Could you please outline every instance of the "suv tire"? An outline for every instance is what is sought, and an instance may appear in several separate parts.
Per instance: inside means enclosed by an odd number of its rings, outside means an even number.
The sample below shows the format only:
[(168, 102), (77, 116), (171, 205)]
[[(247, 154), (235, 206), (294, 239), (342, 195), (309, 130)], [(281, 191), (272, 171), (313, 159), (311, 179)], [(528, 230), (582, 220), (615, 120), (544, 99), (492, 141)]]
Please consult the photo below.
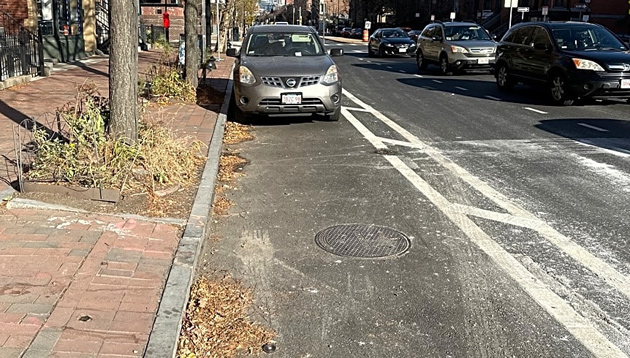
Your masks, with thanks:
[(424, 70), (427, 68), (427, 62), (423, 55), (422, 51), (419, 48), (416, 53), (416, 62), (419, 70), (423, 71)]
[(380, 57), (382, 58), (386, 56), (385, 53), (386, 52), (382, 49), (383, 48), (379, 46), (378, 52), (379, 56)]
[(450, 70), (450, 66), (449, 64), (447, 55), (441, 55), (440, 58), (439, 62), (440, 72), (443, 75), (449, 75), (453, 73)]
[(511, 77), (507, 66), (505, 63), (501, 63), (496, 70), (496, 80), (499, 90), (504, 91), (508, 91), (512, 89), (515, 85), (515, 81)]
[(372, 49), (370, 45), (368, 45), (368, 57), (373, 57), (374, 55), (372, 51)]
[(325, 116), (326, 120), (331, 121), (337, 121), (340, 119), (341, 107), (339, 107), (331, 114)]
[(557, 105), (568, 106), (572, 105), (575, 99), (567, 93), (566, 84), (566, 77), (562, 74), (556, 72), (551, 75), (549, 80), (550, 94), (552, 102)]

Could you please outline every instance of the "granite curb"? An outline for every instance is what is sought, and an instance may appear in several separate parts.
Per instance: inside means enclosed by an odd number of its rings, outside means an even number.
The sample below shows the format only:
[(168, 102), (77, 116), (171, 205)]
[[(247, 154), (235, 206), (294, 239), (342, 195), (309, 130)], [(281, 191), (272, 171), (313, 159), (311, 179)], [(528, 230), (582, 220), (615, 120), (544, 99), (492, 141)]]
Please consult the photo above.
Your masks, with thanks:
[(207, 160), (187, 225), (178, 247), (166, 282), (145, 353), (145, 357), (158, 358), (171, 358), (176, 356), (177, 349), (181, 326), (189, 297), (195, 269), (210, 217), (219, 165), (222, 142), (229, 105), (232, 93), (233, 78), (231, 70), (229, 80), (210, 144), (208, 150)]

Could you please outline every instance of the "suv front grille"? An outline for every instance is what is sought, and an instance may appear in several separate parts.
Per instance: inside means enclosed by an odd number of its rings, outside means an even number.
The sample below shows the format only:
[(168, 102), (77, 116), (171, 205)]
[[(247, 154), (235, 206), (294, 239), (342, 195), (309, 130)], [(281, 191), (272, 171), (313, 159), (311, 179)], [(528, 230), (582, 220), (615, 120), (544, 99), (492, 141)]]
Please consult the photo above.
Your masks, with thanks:
[(481, 55), (490, 54), (494, 53), (494, 48), (472, 48), (468, 50), (473, 54), (476, 55)]
[[(321, 77), (322, 76), (312, 75), (311, 76), (293, 77), (261, 77), (262, 84), (267, 86), (283, 88), (290, 89), (294, 89), (307, 86), (318, 84)], [(296, 85), (292, 87), (288, 86), (285, 82), (289, 79), (293, 79), (296, 81)]]
[(616, 72), (630, 72), (630, 64), (625, 64), (621, 63), (623, 64), (612, 64), (608, 65), (608, 69), (611, 71)]
[[(267, 98), (260, 101), (260, 105), (266, 105), (264, 106), (275, 105), (281, 105), (281, 99), (277, 98)], [(323, 103), (320, 99), (316, 98), (303, 98), (302, 101), (301, 105), (323, 105)]]

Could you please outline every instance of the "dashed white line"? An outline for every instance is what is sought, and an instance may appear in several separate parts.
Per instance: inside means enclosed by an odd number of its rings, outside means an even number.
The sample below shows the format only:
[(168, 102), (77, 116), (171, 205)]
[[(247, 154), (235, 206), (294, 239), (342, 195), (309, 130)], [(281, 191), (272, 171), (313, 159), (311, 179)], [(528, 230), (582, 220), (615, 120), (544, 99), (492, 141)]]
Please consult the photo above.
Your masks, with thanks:
[(423, 76), (418, 74), (415, 74), (414, 76), (419, 78), (423, 78)]
[(492, 96), (489, 95), (485, 95), (487, 96), (483, 96), (486, 98), (497, 101), (502, 101), (502, 99)]
[(455, 88), (460, 90), (463, 91), (468, 91), (468, 89), (463, 87), (456, 86)]
[(408, 73), (404, 70), (399, 70), (400, 73)]
[(391, 69), (392, 69), (394, 68), (390, 66), (386, 66), (386, 68)]
[(533, 108), (529, 107), (523, 107), (523, 109), (534, 112), (540, 114), (548, 114), (548, 112), (547, 112)]
[(578, 123), (578, 125), (591, 129), (602, 132), (609, 132), (607, 131), (609, 130), (594, 126), (584, 123)]
[(441, 83), (439, 84), (444, 83), (442, 81), (438, 80), (431, 80), (436, 83)]

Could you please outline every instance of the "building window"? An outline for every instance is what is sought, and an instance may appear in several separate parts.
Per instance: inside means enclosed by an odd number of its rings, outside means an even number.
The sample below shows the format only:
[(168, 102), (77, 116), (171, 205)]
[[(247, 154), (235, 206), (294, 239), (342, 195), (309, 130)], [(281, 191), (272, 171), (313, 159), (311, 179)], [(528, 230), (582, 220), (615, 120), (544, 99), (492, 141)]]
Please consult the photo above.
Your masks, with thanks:
[(563, 7), (563, 2), (565, 1), (561, 0), (555, 0), (554, 2), (554, 6), (557, 7)]
[(83, 11), (81, 5), (81, 0), (37, 0), (38, 12), (38, 18), (42, 31), (43, 35), (55, 35), (55, 28), (59, 35), (79, 35), (83, 33)]

